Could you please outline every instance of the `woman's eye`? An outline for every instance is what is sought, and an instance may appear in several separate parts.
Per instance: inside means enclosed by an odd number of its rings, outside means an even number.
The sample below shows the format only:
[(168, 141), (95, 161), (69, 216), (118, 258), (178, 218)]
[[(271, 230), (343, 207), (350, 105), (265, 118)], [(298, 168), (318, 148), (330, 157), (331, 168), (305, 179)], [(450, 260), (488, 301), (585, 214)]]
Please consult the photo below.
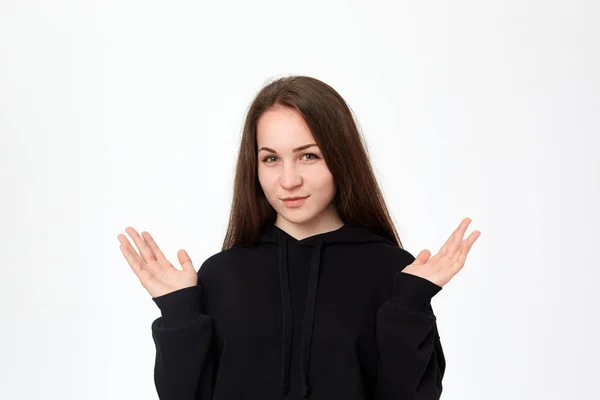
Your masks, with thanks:
[[(316, 159), (320, 158), (316, 155), (312, 153), (304, 153), (302, 156), (302, 157), (307, 156), (311, 156), (315, 158), (313, 159)], [(270, 163), (268, 160), (272, 158), (278, 158), (274, 156), (269, 156), (265, 158), (264, 157), (263, 162)]]
[(314, 154), (310, 153), (306, 153), (304, 154), (303, 155), (303, 156), (308, 155), (315, 157), (315, 159), (319, 159), (317, 158), (319, 157)]

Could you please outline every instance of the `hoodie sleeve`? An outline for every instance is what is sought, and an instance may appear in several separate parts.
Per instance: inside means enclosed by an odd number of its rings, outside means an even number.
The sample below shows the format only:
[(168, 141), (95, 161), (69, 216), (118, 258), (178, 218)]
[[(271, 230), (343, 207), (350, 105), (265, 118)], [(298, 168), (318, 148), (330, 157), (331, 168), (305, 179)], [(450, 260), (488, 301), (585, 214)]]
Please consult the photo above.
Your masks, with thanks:
[(434, 314), (430, 302), (432, 297), (443, 288), (426, 279), (403, 272), (396, 272), (394, 279), (392, 297), (381, 306), (376, 316), (376, 331), (379, 354), (377, 369), (377, 377), (374, 399), (379, 400), (438, 400), (442, 392), (442, 380), (446, 365)]
[(215, 366), (211, 347), (212, 333), (212, 318), (202, 312), (202, 285), (198, 285), (178, 290), (152, 299), (160, 309), (162, 315), (152, 322), (151, 330), (156, 349), (154, 373), (154, 380), (159, 399), (164, 400), (207, 400), (212, 398), (214, 386), (214, 376)]

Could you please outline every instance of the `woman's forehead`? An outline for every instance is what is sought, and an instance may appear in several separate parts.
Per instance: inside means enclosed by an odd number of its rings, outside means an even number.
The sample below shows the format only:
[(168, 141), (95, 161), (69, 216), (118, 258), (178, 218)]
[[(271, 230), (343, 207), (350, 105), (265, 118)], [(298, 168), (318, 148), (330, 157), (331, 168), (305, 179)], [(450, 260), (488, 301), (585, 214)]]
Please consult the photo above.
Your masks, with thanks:
[(306, 124), (299, 124), (292, 121), (287, 121), (280, 119), (271, 120), (267, 119), (258, 122), (257, 131), (257, 144), (258, 148), (267, 147), (276, 152), (292, 152), (302, 146), (310, 144), (315, 144), (315, 140), (310, 130)]

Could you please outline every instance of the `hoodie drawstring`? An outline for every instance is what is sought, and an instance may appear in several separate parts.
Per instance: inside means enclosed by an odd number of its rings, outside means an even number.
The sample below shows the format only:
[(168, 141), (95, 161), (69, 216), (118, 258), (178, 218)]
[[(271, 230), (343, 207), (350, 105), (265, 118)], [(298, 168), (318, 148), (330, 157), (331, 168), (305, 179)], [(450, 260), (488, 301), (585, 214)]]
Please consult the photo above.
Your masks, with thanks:
[(281, 381), (282, 393), (286, 394), (289, 390), (290, 360), (291, 355), (292, 331), (293, 328), (291, 323), (292, 319), (292, 309), (289, 285), (289, 274), (287, 266), (287, 242), (283, 236), (279, 234), (279, 260), (280, 282), (283, 311), (283, 328), (282, 351), (282, 374)]
[[(326, 238), (323, 238), (317, 242), (312, 254), (309, 276), (301, 343), (301, 359), (302, 397), (307, 397), (310, 389), (308, 379), (308, 375), (311, 351), (311, 344), (312, 338), (318, 286), (321, 255), (321, 250)], [(282, 373), (281, 384), (283, 395), (289, 391), (289, 383), (291, 354), (292, 336), (293, 329), (292, 322), (293, 320), (291, 299), (289, 283), (289, 273), (287, 259), (287, 241), (284, 235), (279, 232), (279, 260), (280, 282), (282, 298), (283, 318), (282, 363)]]
[(302, 397), (306, 397), (309, 391), (308, 374), (311, 350), (311, 344), (313, 328), (314, 316), (319, 277), (321, 250), (324, 239), (319, 241), (316, 245), (312, 255), (308, 286), (308, 291), (303, 326), (303, 332), (301, 346), (301, 360), (302, 370), (301, 368), (303, 386), (302, 389)]

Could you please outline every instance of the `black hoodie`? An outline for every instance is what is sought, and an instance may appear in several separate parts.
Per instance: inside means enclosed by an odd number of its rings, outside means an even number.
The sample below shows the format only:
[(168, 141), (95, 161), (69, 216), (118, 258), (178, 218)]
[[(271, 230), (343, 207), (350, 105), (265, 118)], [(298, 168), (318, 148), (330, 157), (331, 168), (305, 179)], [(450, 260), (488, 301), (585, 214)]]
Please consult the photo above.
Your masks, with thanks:
[(152, 322), (152, 335), (156, 348), (154, 379), (161, 400), (262, 400), (310, 398), (316, 400), (421, 400), (440, 399), (445, 360), (430, 299), (443, 288), (426, 279), (400, 271), (415, 260), (410, 253), (365, 227), (347, 224), (336, 230), (298, 240), (273, 224), (265, 227), (259, 242), (251, 246), (237, 246), (209, 257), (198, 270), (198, 285), (153, 298), (162, 315)]

